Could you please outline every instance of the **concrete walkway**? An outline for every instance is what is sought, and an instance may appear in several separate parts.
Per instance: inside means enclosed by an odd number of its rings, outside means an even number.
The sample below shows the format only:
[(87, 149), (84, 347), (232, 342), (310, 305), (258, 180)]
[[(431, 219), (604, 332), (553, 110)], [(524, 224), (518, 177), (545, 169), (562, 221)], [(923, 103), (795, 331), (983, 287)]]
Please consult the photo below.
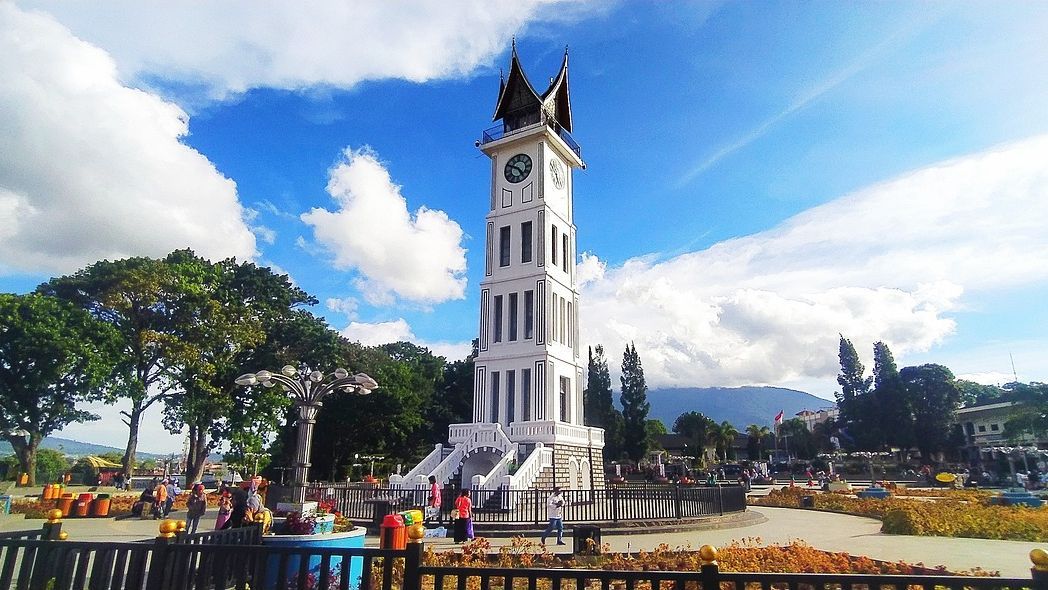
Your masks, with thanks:
[[(1048, 544), (977, 539), (888, 535), (880, 534), (880, 521), (868, 518), (804, 510), (752, 506), (751, 511), (760, 513), (767, 519), (756, 524), (731, 529), (646, 533), (642, 529), (626, 534), (605, 535), (602, 540), (616, 552), (650, 550), (663, 543), (673, 547), (697, 547), (708, 543), (722, 548), (735, 540), (758, 539), (761, 544), (783, 544), (800, 539), (817, 549), (846, 552), (882, 560), (920, 562), (930, 567), (944, 565), (952, 571), (976, 568), (999, 571), (1003, 577), (1030, 577), (1029, 551), (1037, 547), (1048, 548)], [(71, 540), (128, 541), (156, 537), (158, 521), (133, 519), (66, 519), (62, 525)], [(42, 520), (27, 520), (13, 516), (0, 518), (0, 531), (27, 530), (42, 526)], [(449, 539), (426, 539), (435, 550), (454, 550), (458, 547)], [(551, 538), (547, 547), (557, 553), (571, 552), (570, 525), (566, 531), (566, 546), (557, 546)], [(512, 538), (491, 538), (491, 544), (495, 547), (511, 544)], [(210, 530), (214, 522), (214, 514), (210, 513), (202, 521), (202, 529)], [(541, 529), (525, 536), (538, 542)], [(369, 535), (366, 545), (377, 546), (377, 538)], [(185, 519), (184, 511), (171, 514), (173, 518)]]

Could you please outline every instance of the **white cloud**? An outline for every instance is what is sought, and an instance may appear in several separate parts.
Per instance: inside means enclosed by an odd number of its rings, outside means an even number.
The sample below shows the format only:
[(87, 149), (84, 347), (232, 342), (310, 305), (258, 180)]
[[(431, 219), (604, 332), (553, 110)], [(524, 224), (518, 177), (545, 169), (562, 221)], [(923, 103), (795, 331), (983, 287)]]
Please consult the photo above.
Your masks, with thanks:
[(985, 385), (1001, 385), (1015, 381), (1014, 377), (1011, 373), (993, 372), (984, 372), (980, 373), (972, 373), (956, 375), (957, 378)]
[(339, 207), (336, 212), (315, 208), (301, 216), (302, 221), (313, 227), (316, 242), (333, 255), (333, 265), (340, 270), (356, 269), (362, 276), (354, 282), (367, 301), (377, 305), (387, 305), (393, 303), (393, 296), (419, 303), (431, 304), (464, 297), (466, 263), (462, 229), (442, 211), (421, 207), (413, 213), (408, 212), (407, 202), (376, 155), (367, 148), (356, 150), (346, 148), (343, 160), (331, 170), (327, 190)]
[(108, 49), (115, 57), (125, 79), (136, 80), (156, 76), (205, 87), (210, 95), (219, 97), (257, 87), (299, 89), (317, 85), (350, 88), (364, 80), (403, 79), (418, 82), (467, 74), (504, 50), (511, 34), (523, 28), (528, 21), (578, 17), (588, 9), (582, 3), (545, 0), (490, 1), (480, 0), (404, 2), (318, 1), (301, 3), (232, 1), (219, 3), (179, 3), (133, 0), (119, 0), (96, 5), (50, 0), (27, 2), (54, 14), (81, 37)]
[(0, 132), (3, 144), (0, 160), (0, 271), (67, 272), (99, 259), (141, 255), (161, 256), (176, 248), (190, 247), (209, 259), (235, 255), (246, 259), (255, 256), (255, 239), (245, 222), (245, 212), (238, 201), (234, 182), (220, 174), (208, 159), (179, 141), (188, 132), (188, 116), (179, 107), (150, 94), (120, 84), (113, 61), (105, 52), (80, 40), (46, 14), (24, 12), (10, 2), (0, 3)]
[(327, 298), (324, 305), (330, 310), (342, 313), (352, 319), (356, 318), (359, 305), (358, 300), (352, 297), (344, 298)]
[(874, 340), (886, 341), (897, 356), (926, 351), (957, 330), (950, 313), (961, 309), (963, 291), (987, 291), (1041, 283), (1048, 279), (1048, 234), (1042, 230), (1048, 211), (1048, 135), (926, 168), (808, 210), (767, 231), (718, 243), (710, 248), (658, 262), (651, 256), (629, 260), (618, 268), (602, 268), (599, 261), (583, 258), (586, 280), (582, 296), (583, 342), (603, 344), (615, 358), (627, 341), (635, 340), (650, 385), (727, 385), (793, 382), (831, 377), (837, 370), (838, 332), (850, 338), (864, 355)]
[(416, 337), (407, 321), (401, 318), (392, 321), (371, 323), (353, 321), (340, 332), (343, 336), (352, 341), (368, 346), (374, 346), (402, 341), (406, 341), (427, 348), (437, 356), (443, 356), (450, 361), (464, 359), (471, 351), (471, 342), (424, 341)]

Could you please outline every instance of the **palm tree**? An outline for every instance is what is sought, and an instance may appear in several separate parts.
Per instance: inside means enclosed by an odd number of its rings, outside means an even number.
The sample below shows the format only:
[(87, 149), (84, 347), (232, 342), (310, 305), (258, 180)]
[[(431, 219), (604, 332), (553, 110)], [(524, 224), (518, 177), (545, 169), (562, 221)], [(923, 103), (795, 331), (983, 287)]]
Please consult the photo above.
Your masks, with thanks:
[(729, 453), (733, 448), (734, 442), (739, 433), (735, 427), (729, 421), (723, 421), (716, 429), (719, 438), (718, 445), (723, 449), (722, 459), (727, 462)]
[(771, 434), (771, 430), (767, 426), (752, 424), (745, 429), (750, 440), (750, 446), (756, 448), (756, 459), (760, 460), (761, 456), (762, 444), (763, 439)]

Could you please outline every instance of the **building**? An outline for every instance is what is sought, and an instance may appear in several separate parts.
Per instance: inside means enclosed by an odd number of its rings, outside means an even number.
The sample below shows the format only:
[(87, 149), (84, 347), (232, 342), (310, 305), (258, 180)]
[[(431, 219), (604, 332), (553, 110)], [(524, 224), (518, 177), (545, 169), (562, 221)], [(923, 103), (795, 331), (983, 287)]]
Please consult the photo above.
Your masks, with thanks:
[(522, 70), (514, 44), (508, 76), (501, 81), (493, 119), (501, 123), (485, 132), (476, 145), (491, 161), (491, 182), (485, 231), (486, 241), (485, 273), (480, 285), (479, 353), (476, 359), (472, 423), (451, 425), (448, 445), (438, 444), (424, 460), (403, 477), (391, 476), (391, 485), (422, 485), (432, 475), (440, 482), (486, 489), (524, 489), (557, 485), (574, 490), (604, 487), (603, 430), (583, 425), (584, 364), (580, 354), (576, 268), (576, 231), (573, 219), (573, 170), (585, 167), (579, 145), (571, 138), (572, 119), (569, 95), (567, 51), (559, 71), (545, 91), (538, 94)]
[(815, 411), (806, 409), (796, 413), (796, 417), (802, 421), (809, 432), (814, 430), (815, 425), (831, 421), (836, 421), (839, 417), (839, 411), (836, 406), (819, 409)]
[(961, 408), (956, 411), (956, 423), (960, 428), (964, 437), (964, 446), (962, 450), (962, 456), (972, 463), (988, 462), (996, 453), (993, 449), (1021, 447), (1035, 447), (1043, 449), (1048, 448), (1048, 439), (1030, 434), (1024, 434), (1011, 440), (1004, 436), (1005, 423), (1012, 418), (1021, 405), (1016, 402), (998, 402)]

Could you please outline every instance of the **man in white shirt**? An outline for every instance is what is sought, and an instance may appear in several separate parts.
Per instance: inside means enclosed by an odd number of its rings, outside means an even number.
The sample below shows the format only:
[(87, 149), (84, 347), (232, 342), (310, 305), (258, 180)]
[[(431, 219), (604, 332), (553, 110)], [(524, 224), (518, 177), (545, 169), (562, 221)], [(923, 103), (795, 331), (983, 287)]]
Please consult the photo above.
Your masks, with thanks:
[(564, 507), (566, 503), (562, 495), (559, 487), (554, 487), (553, 493), (549, 497), (547, 504), (547, 509), (549, 521), (547, 527), (541, 537), (541, 543), (544, 544), (547, 537), (556, 532), (558, 545), (563, 545), (567, 544), (563, 540), (563, 517)]

